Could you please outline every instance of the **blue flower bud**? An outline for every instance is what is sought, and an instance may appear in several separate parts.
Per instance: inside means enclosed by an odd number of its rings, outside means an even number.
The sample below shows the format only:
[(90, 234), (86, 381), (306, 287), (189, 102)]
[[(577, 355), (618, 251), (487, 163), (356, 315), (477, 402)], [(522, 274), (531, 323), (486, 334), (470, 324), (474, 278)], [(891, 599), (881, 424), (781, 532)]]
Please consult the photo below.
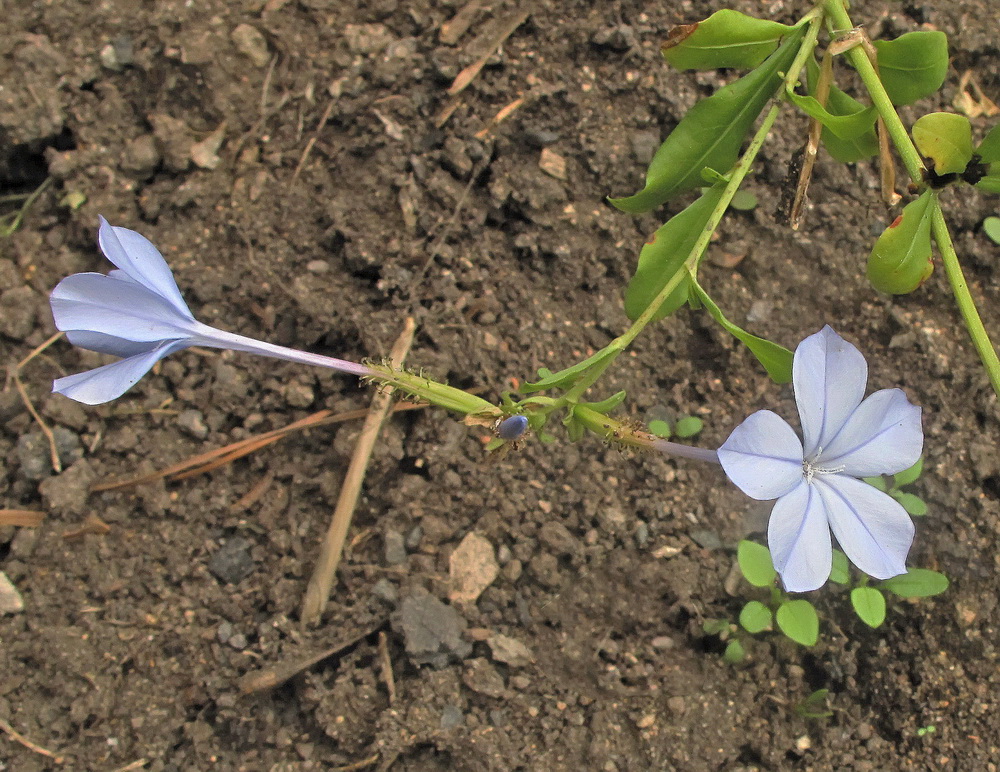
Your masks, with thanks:
[(528, 419), (522, 415), (513, 415), (499, 422), (496, 430), (498, 438), (508, 441), (517, 440), (524, 434), (528, 427)]

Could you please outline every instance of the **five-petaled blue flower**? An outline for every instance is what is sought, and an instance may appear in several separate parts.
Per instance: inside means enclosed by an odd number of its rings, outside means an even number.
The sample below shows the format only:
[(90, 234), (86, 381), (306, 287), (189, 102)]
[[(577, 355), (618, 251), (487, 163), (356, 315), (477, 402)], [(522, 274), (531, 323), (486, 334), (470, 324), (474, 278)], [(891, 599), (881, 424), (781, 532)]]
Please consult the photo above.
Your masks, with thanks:
[(85, 404), (99, 404), (118, 398), (148, 372), (157, 361), (174, 352), (194, 345), (241, 351), (329, 368), (361, 376), (371, 375), (373, 370), (363, 365), (266, 343), (211, 327), (196, 321), (183, 299), (166, 262), (150, 241), (134, 231), (110, 225), (100, 217), (99, 248), (117, 268), (106, 275), (95, 273), (74, 274), (61, 281), (53, 291), (50, 300), (56, 327), (65, 333), (71, 343), (85, 349), (121, 357), (119, 361), (85, 372), (56, 379), (53, 390)]
[(841, 548), (858, 568), (879, 580), (906, 573), (905, 561), (915, 531), (910, 517), (897, 501), (859, 478), (901, 472), (916, 463), (922, 451), (921, 409), (908, 401), (901, 389), (884, 389), (863, 399), (867, 378), (867, 365), (861, 353), (828, 326), (799, 343), (793, 359), (793, 384), (804, 439), (802, 443), (788, 423), (771, 411), (762, 410), (747, 418), (718, 450), (719, 459), (729, 479), (748, 495), (757, 500), (777, 499), (768, 524), (768, 543), (775, 567), (788, 591), (802, 592), (817, 589), (830, 577), (832, 557), (831, 528)]

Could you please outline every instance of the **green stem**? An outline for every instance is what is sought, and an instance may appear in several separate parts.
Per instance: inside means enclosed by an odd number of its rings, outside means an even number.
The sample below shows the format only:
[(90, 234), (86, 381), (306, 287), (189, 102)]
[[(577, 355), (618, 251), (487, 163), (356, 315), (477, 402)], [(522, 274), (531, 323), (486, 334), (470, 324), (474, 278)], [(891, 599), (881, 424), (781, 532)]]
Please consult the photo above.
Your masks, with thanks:
[(940, 206), (935, 201), (932, 223), (932, 229), (935, 241), (939, 249), (946, 274), (955, 296), (956, 302), (977, 352), (986, 370), (995, 394), (1000, 398), (1000, 360), (982, 321), (969, 289)]
[(734, 167), (720, 199), (709, 217), (705, 227), (692, 248), (684, 264), (667, 282), (660, 292), (627, 331), (610, 343), (607, 348), (613, 350), (613, 354), (589, 370), (559, 401), (560, 405), (575, 403), (604, 372), (621, 352), (625, 350), (653, 319), (659, 309), (684, 279), (697, 275), (697, 270), (711, 239), (734, 196), (748, 173), (773, 125), (780, 110), (780, 104), (772, 105), (743, 155)]
[[(923, 162), (887, 93), (875, 68), (860, 44), (844, 54), (858, 73), (896, 148), (911, 180), (918, 185), (923, 186), (925, 168)], [(846, 10), (844, 0), (825, 0), (825, 7), (827, 15), (839, 31), (847, 31), (855, 28)]]

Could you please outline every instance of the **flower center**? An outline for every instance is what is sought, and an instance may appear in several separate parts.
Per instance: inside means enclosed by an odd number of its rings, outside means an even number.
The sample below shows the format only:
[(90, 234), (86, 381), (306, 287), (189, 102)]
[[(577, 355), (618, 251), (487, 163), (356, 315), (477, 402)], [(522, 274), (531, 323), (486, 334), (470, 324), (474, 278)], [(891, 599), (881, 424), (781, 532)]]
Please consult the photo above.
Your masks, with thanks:
[(821, 447), (811, 459), (804, 460), (802, 464), (803, 474), (807, 483), (811, 483), (815, 475), (837, 474), (843, 472), (845, 468), (843, 465), (831, 467), (827, 466), (823, 466), (818, 463), (820, 457), (823, 451)]

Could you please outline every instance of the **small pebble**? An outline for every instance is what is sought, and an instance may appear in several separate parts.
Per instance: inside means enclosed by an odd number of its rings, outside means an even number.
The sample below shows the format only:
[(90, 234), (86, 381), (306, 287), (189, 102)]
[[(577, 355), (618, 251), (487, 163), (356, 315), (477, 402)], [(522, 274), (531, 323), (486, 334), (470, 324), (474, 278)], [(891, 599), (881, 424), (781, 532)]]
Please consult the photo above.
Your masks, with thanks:
[(441, 719), (441, 729), (452, 729), (462, 725), (464, 722), (464, 715), (460, 707), (452, 705), (448, 705), (442, 710)]
[(14, 614), (22, 612), (24, 608), (23, 598), (18, 590), (4, 573), (0, 571), (0, 615)]
[(226, 583), (237, 584), (254, 570), (254, 564), (250, 553), (251, 543), (239, 535), (228, 539), (211, 557), (208, 564), (209, 571), (221, 581)]
[(390, 530), (385, 533), (383, 538), (384, 542), (384, 558), (387, 565), (398, 565), (406, 562), (407, 557), (407, 553), (403, 536), (398, 531)]

